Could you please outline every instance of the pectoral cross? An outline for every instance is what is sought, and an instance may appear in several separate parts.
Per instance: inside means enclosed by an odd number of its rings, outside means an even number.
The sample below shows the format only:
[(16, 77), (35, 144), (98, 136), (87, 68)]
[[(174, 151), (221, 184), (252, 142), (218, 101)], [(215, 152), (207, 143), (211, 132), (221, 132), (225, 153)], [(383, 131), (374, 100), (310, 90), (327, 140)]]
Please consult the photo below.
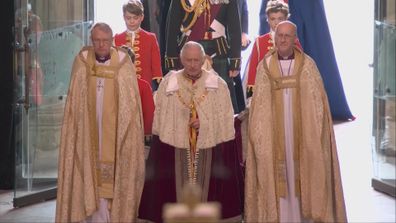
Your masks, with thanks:
[(104, 81), (99, 79), (98, 78), (97, 86), (97, 90), (98, 92), (102, 91), (102, 90), (104, 87)]

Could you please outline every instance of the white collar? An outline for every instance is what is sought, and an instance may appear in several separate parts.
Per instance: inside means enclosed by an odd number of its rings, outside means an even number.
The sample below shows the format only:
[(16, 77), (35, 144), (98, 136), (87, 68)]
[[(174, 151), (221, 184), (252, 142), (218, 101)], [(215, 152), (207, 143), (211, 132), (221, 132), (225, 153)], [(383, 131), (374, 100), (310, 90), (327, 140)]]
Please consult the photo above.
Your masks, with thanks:
[(127, 33), (135, 34), (135, 33), (139, 32), (140, 28), (141, 27), (138, 28), (135, 30), (134, 31), (127, 29)]
[[(167, 94), (171, 94), (176, 91), (179, 90), (178, 79), (177, 80), (178, 75), (175, 75), (180, 72), (177, 72), (171, 71), (165, 76), (168, 76), (169, 80), (166, 89)], [(204, 73), (205, 71), (208, 75), (206, 77), (205, 83), (205, 87), (209, 90), (213, 90), (218, 89), (218, 77), (217, 73), (203, 70)], [(179, 73), (182, 75), (182, 72)]]

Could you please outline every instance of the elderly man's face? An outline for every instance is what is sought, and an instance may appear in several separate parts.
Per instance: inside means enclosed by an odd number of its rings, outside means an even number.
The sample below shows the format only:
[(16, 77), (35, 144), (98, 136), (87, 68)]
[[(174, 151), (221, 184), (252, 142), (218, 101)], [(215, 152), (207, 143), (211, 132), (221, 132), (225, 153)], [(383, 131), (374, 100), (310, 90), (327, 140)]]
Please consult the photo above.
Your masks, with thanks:
[(295, 41), (296, 41), (295, 27), (291, 24), (287, 23), (280, 23), (276, 29), (275, 38), (275, 44), (278, 50), (278, 53), (282, 56), (289, 56), (292, 54)]
[(110, 54), (110, 50), (112, 45), (112, 37), (111, 33), (104, 32), (103, 30), (97, 28), (93, 30), (92, 33), (91, 37), (94, 48), (95, 54), (100, 57), (104, 57)]
[(204, 62), (204, 58), (201, 51), (199, 47), (192, 46), (185, 49), (184, 50), (182, 55), (181, 56), (181, 60), (182, 64), (184, 67), (184, 71), (186, 75), (193, 79), (199, 77), (202, 71), (202, 67)]

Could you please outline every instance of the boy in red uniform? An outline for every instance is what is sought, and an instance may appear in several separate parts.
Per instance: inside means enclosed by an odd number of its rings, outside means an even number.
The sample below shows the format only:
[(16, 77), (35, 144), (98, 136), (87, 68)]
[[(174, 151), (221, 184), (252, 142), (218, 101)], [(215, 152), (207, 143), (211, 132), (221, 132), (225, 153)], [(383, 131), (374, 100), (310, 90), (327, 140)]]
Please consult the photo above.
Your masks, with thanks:
[(123, 16), (127, 29), (127, 30), (119, 34), (116, 34), (114, 40), (116, 46), (120, 46), (125, 45), (131, 48), (135, 54), (135, 59), (136, 73), (138, 78), (147, 81), (148, 83), (152, 83), (152, 87), (154, 91), (157, 89), (159, 83), (162, 78), (162, 74), (160, 54), (159, 46), (155, 34), (144, 30), (140, 26), (144, 18), (144, 10), (143, 5), (140, 0), (130, 0), (123, 5)]
[(114, 44), (117, 46), (125, 46), (133, 50), (135, 57), (134, 64), (136, 68), (136, 75), (138, 79), (138, 82), (142, 105), (144, 125), (144, 131), (146, 136), (151, 135), (151, 128), (153, 119), (154, 105), (153, 96), (151, 92), (156, 90), (160, 81), (162, 80), (162, 75), (160, 53), (158, 43), (155, 34), (144, 30), (140, 27), (144, 17), (144, 11), (143, 4), (138, 0), (130, 0), (123, 5), (123, 16), (127, 29), (127, 30), (119, 34), (116, 34), (114, 38)]

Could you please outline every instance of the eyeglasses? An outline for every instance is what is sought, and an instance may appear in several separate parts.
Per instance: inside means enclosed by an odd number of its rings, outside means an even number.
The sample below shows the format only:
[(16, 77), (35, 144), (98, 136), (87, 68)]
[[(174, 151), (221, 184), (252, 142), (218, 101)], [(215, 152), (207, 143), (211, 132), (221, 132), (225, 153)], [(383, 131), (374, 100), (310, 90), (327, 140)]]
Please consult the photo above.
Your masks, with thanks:
[(92, 39), (93, 44), (95, 45), (99, 45), (103, 43), (105, 45), (110, 45), (112, 42), (112, 40), (108, 39)]

